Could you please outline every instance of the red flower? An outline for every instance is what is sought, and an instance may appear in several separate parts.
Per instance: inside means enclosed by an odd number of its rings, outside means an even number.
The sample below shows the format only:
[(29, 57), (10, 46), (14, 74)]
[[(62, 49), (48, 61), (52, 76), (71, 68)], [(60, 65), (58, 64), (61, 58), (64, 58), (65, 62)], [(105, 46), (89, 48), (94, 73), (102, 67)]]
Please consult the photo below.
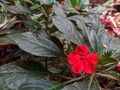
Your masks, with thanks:
[(120, 61), (117, 65), (117, 71), (120, 72)]
[(92, 74), (94, 72), (96, 63), (97, 63), (98, 59), (98, 55), (94, 53), (90, 54), (88, 54), (88, 47), (85, 45), (80, 45), (76, 47), (75, 52), (70, 53), (68, 56), (68, 61), (71, 66), (71, 69), (74, 74), (78, 74), (84, 72), (88, 74)]

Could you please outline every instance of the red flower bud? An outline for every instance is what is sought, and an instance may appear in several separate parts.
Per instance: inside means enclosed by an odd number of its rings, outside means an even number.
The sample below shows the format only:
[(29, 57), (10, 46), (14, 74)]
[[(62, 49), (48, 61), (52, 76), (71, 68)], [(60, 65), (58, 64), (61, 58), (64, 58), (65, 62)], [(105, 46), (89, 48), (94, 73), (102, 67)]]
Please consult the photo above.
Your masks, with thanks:
[(66, 8), (66, 2), (64, 1), (62, 1), (61, 4), (63, 8)]
[(51, 12), (52, 10), (52, 8), (48, 8), (48, 11)]
[(12, 27), (16, 28), (19, 28), (24, 27), (23, 23), (21, 22), (17, 23)]
[(120, 73), (120, 61), (117, 65), (117, 71), (119, 71)]
[(78, 11), (80, 10), (80, 7), (78, 6), (73, 7)]
[(114, 3), (118, 2), (116, 1), (118, 0), (114, 0)]

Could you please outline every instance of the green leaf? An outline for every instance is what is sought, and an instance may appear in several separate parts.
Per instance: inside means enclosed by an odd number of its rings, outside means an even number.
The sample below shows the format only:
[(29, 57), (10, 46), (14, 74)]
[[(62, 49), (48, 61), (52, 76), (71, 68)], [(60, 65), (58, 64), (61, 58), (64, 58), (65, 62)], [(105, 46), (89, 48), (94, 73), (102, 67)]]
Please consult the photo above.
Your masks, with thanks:
[(2, 38), (0, 38), (0, 44), (4, 44), (13, 43), (14, 44), (10, 38), (6, 37)]
[[(106, 8), (100, 5), (98, 5), (98, 6), (94, 8), (89, 11), (91, 13), (102, 13), (106, 11), (110, 10), (110, 9), (106, 9)], [(112, 10), (112, 7), (111, 9)]]
[(5, 16), (1, 15), (0, 16), (0, 24), (4, 23), (5, 19)]
[(63, 10), (59, 4), (57, 4), (53, 6), (53, 11), (54, 11), (56, 15), (61, 17), (66, 18), (66, 16), (63, 11)]
[(77, 0), (70, 0), (73, 7), (77, 4)]
[(104, 57), (100, 56), (99, 59), (98, 64), (98, 68), (99, 68), (102, 69), (100, 68), (106, 69), (110, 69), (108, 70), (115, 68), (118, 62), (116, 59), (108, 57)]
[(40, 65), (34, 62), (14, 62), (16, 63), (11, 63), (4, 65), (0, 67), (0, 90), (46, 90), (56, 84), (54, 84), (44, 79), (44, 74), (42, 73)]
[(72, 6), (71, 1), (69, 0), (65, 0), (66, 4), (67, 9), (68, 8), (71, 8)]
[(19, 28), (17, 29), (7, 29), (0, 32), (0, 35), (4, 35), (11, 34), (24, 32), (25, 29), (23, 28)]
[(82, 5), (81, 3), (81, 5), (83, 8), (87, 6), (88, 4), (89, 6), (90, 0), (81, 0)]
[(102, 42), (98, 40), (98, 36), (97, 33), (98, 31), (93, 29), (93, 27), (91, 27), (87, 26), (91, 23), (92, 26), (92, 23), (90, 21), (92, 20), (87, 17), (75, 15), (76, 16), (69, 17), (70, 20), (74, 20), (75, 21), (78, 28), (80, 29), (79, 32), (83, 35), (85, 43), (88, 44), (89, 48), (93, 50), (91, 51), (95, 50), (93, 51), (99, 52), (101, 49), (101, 45), (102, 47), (101, 43)]
[[(47, 34), (47, 31), (46, 33), (44, 29), (40, 29), (42, 30), (39, 30), (36, 34), (38, 38), (41, 37), (43, 37), (50, 40), (56, 44), (59, 48), (61, 48), (62, 51), (63, 49), (63, 45), (60, 41), (60, 40), (53, 36), (49, 36), (51, 35)], [(63, 52), (64, 52), (64, 51), (63, 50)]]
[(63, 52), (55, 43), (48, 39), (42, 36), (39, 36), (39, 38), (35, 37), (31, 32), (26, 32), (28, 33), (14, 34), (9, 36), (12, 40), (16, 42), (21, 49), (31, 54), (38, 56), (54, 57), (58, 56), (62, 56), (64, 55)]
[(107, 57), (99, 57), (99, 62), (97, 62), (103, 64), (101, 65), (107, 64), (112, 62), (116, 62), (117, 64), (117, 60), (113, 58)]
[(17, 14), (25, 14), (30, 13), (29, 9), (28, 8), (21, 5), (17, 3), (16, 2), (14, 6), (11, 6), (7, 7), (7, 9), (8, 11), (13, 13), (15, 14), (19, 13)]
[(63, 38), (67, 39), (72, 42), (76, 44), (83, 44), (83, 38), (81, 34), (77, 31), (75, 27), (72, 23), (73, 22), (71, 22), (68, 20), (64, 18), (57, 16), (53, 16), (52, 19), (54, 24), (59, 30), (59, 31), (63, 33)]
[(1, 2), (6, 4), (10, 4), (11, 3), (7, 0), (1, 0)]
[[(87, 90), (88, 86), (86, 86), (90, 83), (87, 81), (83, 81), (81, 82), (76, 82), (71, 85), (69, 85), (65, 86), (62, 90)], [(97, 86), (93, 83), (90, 90), (99, 90)]]
[(53, 0), (37, 0), (42, 4), (49, 5), (55, 1)]
[(0, 90), (14, 90), (12, 89), (11, 89), (5, 86), (0, 85)]
[(65, 0), (67, 3), (67, 7), (69, 7), (70, 9), (71, 6), (74, 7), (77, 5), (78, 6), (82, 9), (86, 7), (88, 4), (89, 6), (89, 0)]

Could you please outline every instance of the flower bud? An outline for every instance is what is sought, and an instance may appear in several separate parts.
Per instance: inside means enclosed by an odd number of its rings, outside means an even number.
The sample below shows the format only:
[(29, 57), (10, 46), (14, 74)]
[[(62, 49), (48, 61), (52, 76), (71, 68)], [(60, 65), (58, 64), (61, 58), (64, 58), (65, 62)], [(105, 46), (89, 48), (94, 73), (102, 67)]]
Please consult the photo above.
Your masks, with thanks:
[(73, 7), (78, 11), (80, 10), (80, 7), (78, 6)]
[(120, 72), (120, 61), (117, 65), (117, 71)]
[(61, 4), (63, 8), (66, 8), (66, 2), (64, 1), (62, 1)]

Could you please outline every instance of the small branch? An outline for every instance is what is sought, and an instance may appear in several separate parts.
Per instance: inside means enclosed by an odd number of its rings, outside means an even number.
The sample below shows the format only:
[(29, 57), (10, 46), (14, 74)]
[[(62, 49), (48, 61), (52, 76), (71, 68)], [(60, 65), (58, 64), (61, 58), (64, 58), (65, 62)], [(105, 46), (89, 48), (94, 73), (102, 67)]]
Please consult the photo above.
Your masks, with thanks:
[(52, 90), (58, 88), (58, 87), (66, 85), (71, 83), (85, 79), (87, 77), (89, 77), (89, 75), (86, 75), (76, 78), (73, 79), (59, 84), (52, 87), (47, 90)]
[(79, 81), (85, 79), (85, 78), (90, 76), (87, 75), (86, 75), (76, 78), (73, 79), (65, 82), (61, 85), (66, 85), (72, 83), (76, 81)]

